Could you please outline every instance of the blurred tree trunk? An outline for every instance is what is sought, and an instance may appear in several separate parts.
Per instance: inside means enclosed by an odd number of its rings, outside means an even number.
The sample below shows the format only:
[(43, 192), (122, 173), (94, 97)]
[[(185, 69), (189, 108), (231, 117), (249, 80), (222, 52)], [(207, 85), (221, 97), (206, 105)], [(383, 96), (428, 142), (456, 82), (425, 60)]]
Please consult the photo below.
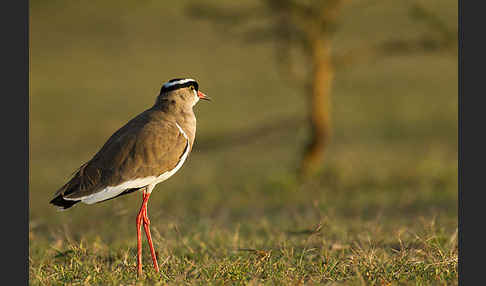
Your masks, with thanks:
[[(331, 48), (332, 36), (338, 25), (336, 20), (339, 15), (341, 6), (349, 0), (314, 0), (310, 1), (296, 0), (261, 0), (264, 8), (262, 15), (273, 20), (272, 28), (266, 27), (262, 29), (255, 28), (247, 30), (247, 35), (251, 35), (250, 39), (259, 40), (276, 40), (282, 43), (278, 47), (278, 54), (282, 54), (281, 60), (285, 71), (297, 82), (306, 84), (308, 88), (306, 97), (308, 105), (308, 121), (311, 132), (309, 139), (303, 151), (303, 155), (299, 164), (299, 177), (304, 180), (316, 174), (323, 164), (325, 151), (330, 141), (331, 133), (331, 90), (334, 71), (332, 60)], [(229, 12), (219, 9), (215, 6), (203, 5), (193, 5), (192, 15), (210, 19), (233, 26), (239, 23), (247, 23), (246, 19), (255, 15), (255, 10), (242, 11), (236, 10)], [(291, 50), (296, 48), (301, 51), (306, 60), (298, 62), (304, 65), (305, 75), (299, 78), (293, 69), (295, 62), (291, 61)]]
[[(308, 143), (305, 148), (301, 161), (300, 178), (305, 179), (316, 174), (323, 164), (325, 157), (325, 151), (330, 141), (331, 135), (331, 113), (332, 109), (331, 102), (332, 83), (334, 75), (334, 71), (331, 48), (333, 31), (335, 31), (336, 19), (344, 0), (328, 0), (320, 3), (314, 8), (318, 11), (310, 21), (304, 23), (302, 31), (307, 45), (309, 58), (312, 65), (310, 81), (310, 87), (308, 103), (309, 105), (309, 121), (311, 132)], [(307, 18), (305, 14), (303, 19)]]
[(325, 151), (331, 136), (331, 92), (333, 76), (334, 72), (331, 59), (331, 42), (327, 37), (309, 32), (308, 38), (311, 60), (313, 66), (312, 68), (309, 98), (308, 102), (309, 114), (309, 122), (311, 129), (311, 134), (301, 162), (301, 176), (305, 178), (316, 173), (322, 165)]

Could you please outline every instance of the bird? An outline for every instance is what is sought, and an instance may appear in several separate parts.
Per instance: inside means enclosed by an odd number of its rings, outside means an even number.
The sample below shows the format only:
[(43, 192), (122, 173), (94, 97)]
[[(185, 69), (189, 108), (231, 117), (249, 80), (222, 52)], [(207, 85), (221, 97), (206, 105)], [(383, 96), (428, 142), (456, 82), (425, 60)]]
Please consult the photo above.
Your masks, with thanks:
[(143, 225), (147, 240), (149, 245), (155, 271), (160, 272), (150, 232), (150, 221), (148, 217), (148, 200), (155, 186), (173, 176), (182, 166), (190, 154), (194, 144), (196, 129), (196, 119), (193, 108), (199, 100), (211, 100), (208, 96), (200, 91), (198, 82), (191, 78), (174, 78), (163, 84), (153, 106), (136, 116), (110, 136), (108, 140), (92, 158), (77, 169), (66, 183), (56, 191), (49, 203), (61, 210), (66, 210), (80, 202), (90, 205), (113, 199), (133, 192), (140, 191), (142, 195), (142, 203), (136, 219), (137, 237), (137, 274), (142, 275), (142, 243), (141, 226)]

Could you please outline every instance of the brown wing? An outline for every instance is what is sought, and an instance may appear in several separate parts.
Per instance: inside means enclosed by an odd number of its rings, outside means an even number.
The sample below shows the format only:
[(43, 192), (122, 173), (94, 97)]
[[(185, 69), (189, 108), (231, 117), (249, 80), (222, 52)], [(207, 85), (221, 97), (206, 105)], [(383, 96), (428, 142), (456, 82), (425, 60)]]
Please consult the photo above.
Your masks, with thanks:
[(80, 167), (69, 182), (60, 189), (56, 194), (72, 200), (96, 193), (109, 186), (116, 186), (125, 181), (152, 176), (157, 176), (174, 168), (177, 164), (186, 147), (187, 141), (174, 122), (168, 120), (161, 114), (157, 114), (158, 111), (147, 110), (129, 122), (112, 135), (96, 155), (88, 162)]

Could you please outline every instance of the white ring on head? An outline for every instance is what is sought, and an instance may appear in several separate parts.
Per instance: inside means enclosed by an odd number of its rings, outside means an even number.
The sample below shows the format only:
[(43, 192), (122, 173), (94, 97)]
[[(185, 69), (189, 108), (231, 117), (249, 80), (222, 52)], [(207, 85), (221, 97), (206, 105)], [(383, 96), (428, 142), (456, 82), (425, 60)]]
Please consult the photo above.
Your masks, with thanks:
[(184, 84), (190, 82), (197, 82), (193, 79), (189, 79), (191, 78), (187, 79), (182, 79), (177, 81), (169, 82), (165, 83), (163, 86), (163, 87), (168, 88), (172, 86), (177, 85)]

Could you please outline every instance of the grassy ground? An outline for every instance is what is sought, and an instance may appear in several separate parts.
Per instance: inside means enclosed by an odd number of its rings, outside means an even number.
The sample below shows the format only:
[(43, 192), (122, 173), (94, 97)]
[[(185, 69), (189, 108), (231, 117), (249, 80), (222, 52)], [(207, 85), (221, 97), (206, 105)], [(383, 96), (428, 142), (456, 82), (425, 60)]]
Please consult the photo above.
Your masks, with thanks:
[[(439, 53), (402, 55), (361, 62), (337, 70), (333, 98), (334, 135), (321, 175), (304, 185), (298, 184), (294, 172), (308, 131), (302, 120), (305, 115), (304, 92), (280, 77), (271, 44), (253, 45), (228, 37), (204, 22), (197, 22), (185, 16), (182, 8), (187, 2), (146, 1), (139, 5), (106, 1), (90, 5), (77, 1), (31, 1), (30, 194), (30, 285), (49, 285), (266, 284), (330, 284), (457, 285), (457, 61), (454, 55)], [(215, 100), (209, 104), (203, 102), (197, 106), (198, 128), (196, 144), (189, 160), (176, 176), (156, 187), (149, 204), (152, 231), (162, 271), (158, 275), (153, 272), (147, 246), (144, 239), (144, 277), (137, 279), (135, 218), (142, 195), (134, 194), (94, 206), (80, 205), (66, 212), (58, 212), (47, 204), (52, 195), (81, 163), (87, 161), (116, 129), (153, 103), (161, 83), (178, 76), (190, 76), (198, 79), (202, 90)], [(343, 12), (341, 27), (336, 35), (335, 50), (344, 50), (363, 44), (369, 45), (388, 38), (413, 37), (425, 29), (421, 24), (411, 22), (404, 7), (376, 1), (365, 7), (353, 6)], [(457, 2), (430, 1), (426, 3), (453, 27), (456, 22)], [(252, 129), (273, 125), (263, 135), (246, 137)]]

